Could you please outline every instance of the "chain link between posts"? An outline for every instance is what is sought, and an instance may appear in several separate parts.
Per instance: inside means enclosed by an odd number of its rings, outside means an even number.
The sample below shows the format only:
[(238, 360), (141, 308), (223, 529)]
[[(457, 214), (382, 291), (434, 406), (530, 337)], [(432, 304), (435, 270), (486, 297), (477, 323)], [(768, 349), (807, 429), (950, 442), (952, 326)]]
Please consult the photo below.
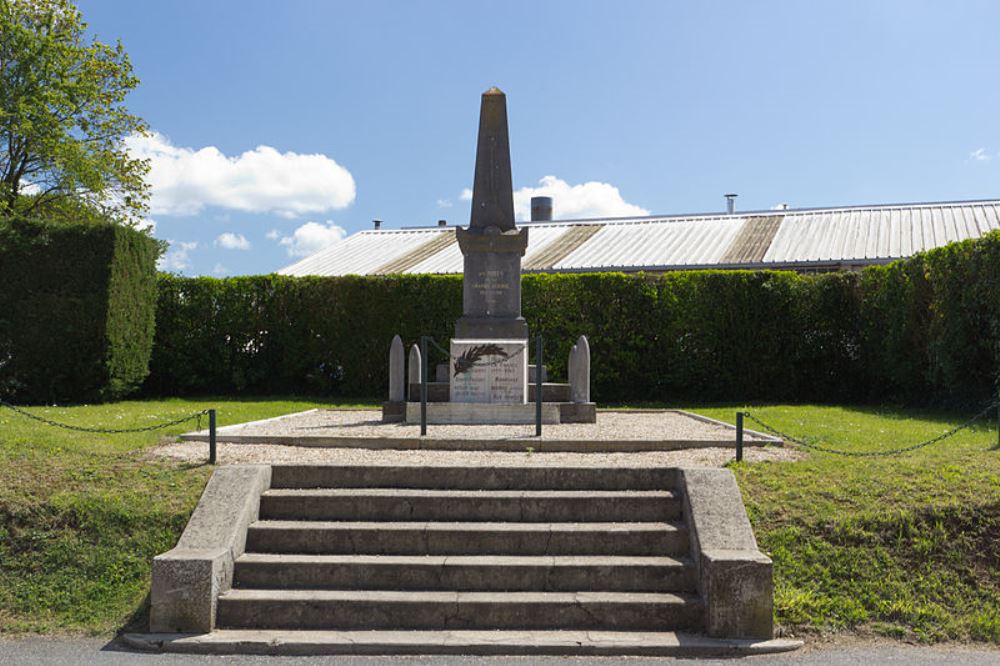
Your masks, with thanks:
[(847, 451), (828, 447), (794, 437), (771, 426), (749, 412), (744, 412), (744, 416), (771, 434), (779, 437), (786, 441), (801, 447), (827, 453), (849, 457), (883, 457), (904, 454), (932, 445), (950, 437), (968, 428), (974, 423), (992, 411), (998, 409), (1000, 402), (994, 401), (965, 422), (933, 438), (909, 446), (893, 449), (873, 451)]
[(86, 427), (63, 423), (31, 413), (24, 409), (0, 399), (0, 407), (4, 407), (27, 418), (55, 427), (81, 432), (104, 434), (116, 434), (148, 432), (163, 429), (197, 419), (197, 430), (201, 430), (201, 417), (208, 414), (209, 410), (202, 410), (171, 421), (137, 428), (122, 428), (118, 429)]
[(441, 353), (446, 357), (450, 358), (450, 351), (446, 350), (431, 336), (427, 336), (427, 340)]

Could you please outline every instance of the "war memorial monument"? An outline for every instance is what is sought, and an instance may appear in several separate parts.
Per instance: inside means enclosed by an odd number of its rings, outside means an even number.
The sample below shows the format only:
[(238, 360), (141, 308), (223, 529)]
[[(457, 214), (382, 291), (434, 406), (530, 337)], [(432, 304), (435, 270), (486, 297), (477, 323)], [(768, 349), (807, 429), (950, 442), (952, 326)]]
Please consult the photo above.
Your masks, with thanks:
[[(540, 371), (544, 382), (547, 370), (529, 365), (529, 330), (521, 311), (521, 262), (528, 244), (529, 229), (515, 225), (505, 94), (495, 86), (482, 95), (470, 225), (454, 231), (464, 260), (463, 281), (463, 315), (456, 322), (447, 365), (436, 369), (436, 381), (421, 389), (422, 352), (416, 344), (410, 349), (408, 402), (404, 393), (403, 341), (397, 335), (391, 343), (389, 357), (390, 397), (383, 407), (383, 421), (420, 422), (419, 391), (427, 391), (427, 422), (445, 424), (523, 424), (535, 422), (534, 372)], [(590, 362), (589, 341), (582, 335), (572, 350), (568, 365), (569, 383), (543, 383), (541, 419), (545, 423), (595, 423), (596, 407), (590, 400)]]

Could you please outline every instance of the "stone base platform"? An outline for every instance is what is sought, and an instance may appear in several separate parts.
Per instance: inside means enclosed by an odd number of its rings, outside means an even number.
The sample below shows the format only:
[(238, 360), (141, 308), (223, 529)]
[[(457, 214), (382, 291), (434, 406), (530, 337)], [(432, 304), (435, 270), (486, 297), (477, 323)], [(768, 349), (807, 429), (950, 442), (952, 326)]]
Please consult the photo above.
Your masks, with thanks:
[[(474, 425), (478, 424), (501, 425), (521, 425), (536, 424), (536, 404), (483, 404), (443, 402), (437, 403), (429, 403), (427, 405), (427, 424), (450, 425)], [(544, 403), (542, 407), (542, 423), (550, 425), (561, 423), (559, 405), (555, 403)], [(406, 403), (405, 422), (409, 424), (419, 424), (421, 420), (421, 403)]]
[[(535, 405), (532, 401), (524, 405), (485, 405), (464, 403), (433, 402), (428, 400), (428, 424), (494, 425), (526, 425), (535, 423)], [(543, 407), (542, 424), (592, 424), (596, 422), (597, 414), (596, 403), (544, 402)], [(420, 424), (420, 402), (384, 402), (382, 410), (382, 422)]]
[[(735, 428), (731, 425), (697, 414), (676, 410), (602, 410), (596, 423), (562, 423), (558, 425), (544, 425), (542, 437), (536, 437), (533, 419), (527, 425), (431, 425), (426, 436), (421, 436), (419, 424), (383, 423), (379, 409), (314, 409), (303, 412), (257, 421), (220, 427), (217, 432), (217, 442), (233, 444), (262, 444), (306, 447), (389, 450), (492, 451), (524, 452), (527, 447), (539, 452), (590, 453), (618, 453), (735, 447)], [(782, 440), (749, 430), (745, 430), (745, 446), (783, 445)], [(208, 430), (202, 430), (181, 435), (183, 441), (208, 442)]]

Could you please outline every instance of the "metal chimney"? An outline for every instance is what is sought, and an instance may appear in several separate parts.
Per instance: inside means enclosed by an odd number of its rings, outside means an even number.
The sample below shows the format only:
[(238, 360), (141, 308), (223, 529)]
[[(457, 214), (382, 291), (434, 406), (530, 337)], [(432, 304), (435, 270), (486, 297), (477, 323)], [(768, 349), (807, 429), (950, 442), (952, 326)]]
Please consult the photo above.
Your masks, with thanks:
[(735, 193), (728, 193), (724, 195), (726, 199), (727, 203), (727, 214), (733, 214), (735, 210), (735, 200), (738, 195)]
[(448, 222), (444, 219), (439, 219), (437, 223), (439, 228), (440, 227), (446, 227)]
[(382, 224), (382, 220), (378, 219), (373, 219), (373, 226), (375, 231), (380, 230), (380, 228)]
[(530, 202), (531, 208), (531, 222), (551, 221), (553, 212), (553, 197), (541, 196), (536, 197), (532, 197)]

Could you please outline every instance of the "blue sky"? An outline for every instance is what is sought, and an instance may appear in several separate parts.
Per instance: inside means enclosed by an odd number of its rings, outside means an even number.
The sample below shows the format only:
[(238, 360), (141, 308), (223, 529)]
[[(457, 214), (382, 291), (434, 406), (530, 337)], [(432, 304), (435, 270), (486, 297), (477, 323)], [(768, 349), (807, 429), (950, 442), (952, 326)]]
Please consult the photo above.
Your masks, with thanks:
[(468, 224), (469, 204), (462, 194), (472, 181), (480, 93), (495, 84), (507, 92), (514, 186), (522, 205), (532, 193), (554, 193), (557, 218), (641, 213), (666, 214), (723, 210), (723, 193), (738, 192), (737, 209), (766, 209), (784, 201), (795, 207), (1000, 197), (1000, 3), (989, 1), (588, 2), (505, 2), (256, 0), (80, 0), (79, 5), (93, 33), (106, 42), (121, 38), (143, 83), (129, 98), (129, 109), (146, 119), (157, 134), (132, 148), (153, 159), (155, 235), (173, 242), (164, 267), (188, 275), (266, 274), (381, 217), (388, 228), (449, 222)]

